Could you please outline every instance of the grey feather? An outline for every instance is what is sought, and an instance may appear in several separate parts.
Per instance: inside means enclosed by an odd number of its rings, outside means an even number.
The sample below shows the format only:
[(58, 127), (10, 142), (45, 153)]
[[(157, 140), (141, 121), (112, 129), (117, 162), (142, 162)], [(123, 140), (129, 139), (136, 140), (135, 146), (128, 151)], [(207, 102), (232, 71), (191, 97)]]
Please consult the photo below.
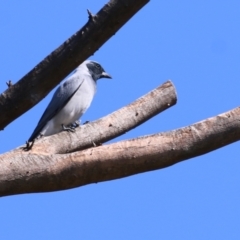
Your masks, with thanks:
[(96, 81), (101, 78), (111, 78), (111, 76), (105, 72), (101, 65), (93, 61), (88, 60), (83, 63), (74, 71), (73, 75), (68, 78), (65, 82), (58, 87), (51, 100), (48, 106), (44, 112), (31, 136), (28, 141), (30, 142), (41, 135), (46, 136), (54, 134), (62, 131), (62, 125), (66, 126), (72, 124), (79, 119), (86, 110), (87, 110), (91, 103), (96, 91)]

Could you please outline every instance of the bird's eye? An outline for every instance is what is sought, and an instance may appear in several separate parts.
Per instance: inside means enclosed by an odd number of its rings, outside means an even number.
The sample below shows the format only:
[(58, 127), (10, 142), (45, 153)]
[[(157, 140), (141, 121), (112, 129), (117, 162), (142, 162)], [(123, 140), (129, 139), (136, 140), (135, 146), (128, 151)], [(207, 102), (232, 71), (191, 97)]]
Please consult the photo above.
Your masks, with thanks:
[(96, 68), (101, 69), (101, 66), (99, 64), (95, 63)]

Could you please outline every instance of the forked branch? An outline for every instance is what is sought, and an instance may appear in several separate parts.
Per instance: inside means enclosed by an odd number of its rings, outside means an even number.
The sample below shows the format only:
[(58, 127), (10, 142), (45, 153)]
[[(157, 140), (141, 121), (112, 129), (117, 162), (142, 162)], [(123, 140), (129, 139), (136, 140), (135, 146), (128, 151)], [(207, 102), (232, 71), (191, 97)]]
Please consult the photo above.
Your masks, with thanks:
[[(54, 154), (36, 150), (25, 152), (20, 149), (17, 149), (0, 156), (0, 196), (25, 193), (55, 191), (77, 187), (92, 183), (121, 178), (148, 171), (160, 169), (191, 158), (204, 154), (222, 147), (234, 142), (240, 140), (240, 107), (230, 111), (194, 124), (190, 126), (168, 132), (156, 134), (102, 146), (87, 149), (66, 154)], [(66, 135), (59, 134), (55, 136), (62, 140)], [(106, 126), (109, 126), (109, 122), (105, 122)], [(38, 145), (44, 143), (39, 141)]]

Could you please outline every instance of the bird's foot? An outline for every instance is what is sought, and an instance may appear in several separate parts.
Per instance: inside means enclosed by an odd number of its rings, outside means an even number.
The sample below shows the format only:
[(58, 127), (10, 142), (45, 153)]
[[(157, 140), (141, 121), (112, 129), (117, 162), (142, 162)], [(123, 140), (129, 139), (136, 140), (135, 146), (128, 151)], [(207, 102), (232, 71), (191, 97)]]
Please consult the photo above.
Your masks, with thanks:
[(72, 125), (64, 126), (66, 125), (62, 124), (62, 130), (65, 131), (71, 132), (75, 132), (75, 129), (75, 128), (77, 128)]
[(63, 125), (65, 129), (65, 130), (69, 131), (67, 130), (71, 129), (75, 131), (76, 128), (80, 126), (80, 121), (79, 120), (75, 121), (75, 122), (70, 124), (66, 126)]

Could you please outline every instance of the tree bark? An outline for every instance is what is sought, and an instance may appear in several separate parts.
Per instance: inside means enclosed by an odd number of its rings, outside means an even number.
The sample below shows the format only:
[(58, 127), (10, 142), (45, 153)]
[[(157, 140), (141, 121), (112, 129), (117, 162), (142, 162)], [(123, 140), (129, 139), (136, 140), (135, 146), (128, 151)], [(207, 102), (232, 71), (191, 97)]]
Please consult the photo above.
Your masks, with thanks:
[(10, 123), (34, 106), (41, 100), (63, 79), (80, 64), (86, 59), (92, 55), (111, 37), (135, 14), (150, 0), (110, 0), (95, 16), (89, 12), (89, 21), (77, 32), (36, 66), (20, 80), (16, 84), (12, 84), (5, 92), (0, 95), (0, 112), (1, 116), (0, 121), (0, 130), (2, 130)]
[[(167, 167), (179, 162), (204, 154), (222, 147), (239, 140), (240, 138), (240, 107), (230, 111), (194, 124), (190, 126), (168, 132), (151, 135), (139, 138), (91, 148), (70, 153), (62, 154), (40, 152), (38, 147), (34, 150), (26, 152), (19, 148), (4, 154), (0, 155), (0, 196), (4, 196), (23, 193), (44, 192), (68, 189), (85, 185), (129, 176), (135, 174), (159, 169)], [(66, 134), (59, 134), (54, 136), (64, 141)], [(136, 110), (129, 108), (130, 112), (138, 112), (139, 106), (132, 104)], [(153, 100), (159, 97), (157, 94), (152, 94)], [(44, 144), (44, 141), (40, 142), (37, 144)], [(145, 104), (144, 100), (141, 104)], [(107, 121), (106, 125), (110, 124)], [(74, 142), (73, 145), (78, 144)]]

